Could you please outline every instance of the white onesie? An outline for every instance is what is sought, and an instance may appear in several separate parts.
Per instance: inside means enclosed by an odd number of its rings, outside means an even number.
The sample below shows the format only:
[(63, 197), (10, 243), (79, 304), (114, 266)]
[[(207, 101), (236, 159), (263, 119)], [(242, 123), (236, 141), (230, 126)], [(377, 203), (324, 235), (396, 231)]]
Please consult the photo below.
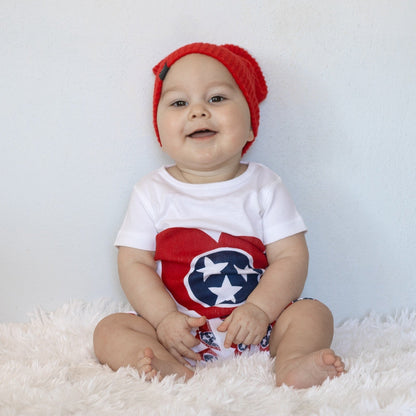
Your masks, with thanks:
[[(177, 304), (178, 310), (192, 316), (205, 316), (210, 319), (227, 317), (237, 306), (243, 304), (257, 284), (268, 264), (265, 252), (265, 245), (306, 230), (305, 225), (279, 176), (261, 164), (249, 163), (245, 172), (241, 175), (228, 181), (205, 184), (194, 184), (184, 183), (173, 178), (163, 166), (138, 182), (134, 188), (125, 218), (115, 241), (116, 246), (126, 246), (155, 252), (155, 259), (158, 263), (158, 273)], [(208, 322), (206, 330), (200, 328), (199, 332), (206, 341), (214, 334), (217, 347), (213, 348), (201, 339), (201, 345), (195, 349), (202, 353), (205, 349), (207, 359), (229, 353), (222, 347), (225, 335), (215, 330), (222, 319)]]

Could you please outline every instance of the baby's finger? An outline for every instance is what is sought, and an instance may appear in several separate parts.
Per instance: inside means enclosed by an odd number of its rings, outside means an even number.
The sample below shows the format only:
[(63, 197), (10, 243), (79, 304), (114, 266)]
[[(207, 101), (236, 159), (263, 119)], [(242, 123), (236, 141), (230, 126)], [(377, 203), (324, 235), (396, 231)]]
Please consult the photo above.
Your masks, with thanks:
[(190, 328), (197, 328), (205, 324), (206, 322), (206, 317), (202, 316), (197, 318), (193, 317), (187, 317), (186, 320)]
[(200, 355), (194, 352), (191, 348), (199, 344), (195, 337), (188, 333), (182, 335), (182, 339), (170, 344), (165, 346), (168, 350), (176, 359), (182, 363), (188, 363), (182, 358), (184, 357), (189, 358), (195, 360), (200, 360)]
[(169, 348), (168, 350), (170, 353), (176, 360), (185, 365), (185, 364), (189, 364), (188, 363), (183, 357), (179, 351), (175, 348), (171, 347), (173, 348)]
[(246, 345), (256, 345), (260, 343), (262, 339), (262, 337), (255, 334), (252, 334), (250, 333), (246, 335), (244, 339), (241, 343), (245, 344)]
[(183, 336), (181, 343), (183, 343), (185, 346), (186, 347), (190, 349), (193, 347), (194, 347), (200, 343), (200, 342), (196, 337), (189, 333), (187, 333), (187, 334)]
[(260, 344), (263, 338), (263, 337), (258, 335), (258, 336), (255, 337), (251, 343), (254, 345), (256, 345)]
[(180, 351), (181, 357), (184, 362), (185, 360), (185, 363), (188, 363), (183, 357), (196, 361), (197, 361), (201, 360), (201, 356), (197, 353), (192, 350), (193, 349), (188, 348), (184, 345), (182, 345)]
[(253, 338), (245, 328), (241, 327), (240, 328), (234, 339), (233, 343), (238, 345), (239, 344), (243, 344), (250, 345), (249, 343)]
[(224, 343), (224, 345), (226, 348), (230, 348), (233, 343), (239, 343), (237, 342), (236, 341), (236, 337), (240, 329), (240, 327), (236, 325), (230, 325), (228, 329)]
[(223, 332), (227, 331), (228, 328), (230, 324), (231, 320), (231, 316), (230, 316), (226, 318), (217, 328), (218, 331)]

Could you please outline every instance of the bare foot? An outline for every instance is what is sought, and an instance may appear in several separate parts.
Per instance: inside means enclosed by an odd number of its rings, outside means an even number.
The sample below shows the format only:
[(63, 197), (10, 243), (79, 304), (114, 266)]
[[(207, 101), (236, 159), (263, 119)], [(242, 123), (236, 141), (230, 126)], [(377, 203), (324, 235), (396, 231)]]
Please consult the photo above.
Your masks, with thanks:
[(175, 360), (171, 361), (160, 359), (155, 356), (151, 348), (145, 348), (143, 352), (143, 356), (139, 358), (136, 367), (139, 373), (144, 375), (146, 380), (148, 381), (157, 376), (161, 379), (168, 375), (172, 375), (174, 374), (180, 377), (184, 376), (186, 380), (192, 377), (195, 374), (192, 370)]
[(312, 386), (320, 385), (328, 378), (332, 379), (339, 376), (345, 372), (345, 367), (340, 357), (336, 355), (331, 349), (323, 349), (304, 356), (299, 356), (282, 363), (276, 362), (276, 385), (280, 386), (283, 384), (297, 388), (308, 388)]
[(153, 378), (157, 375), (157, 370), (153, 367), (152, 362), (154, 358), (154, 356), (153, 352), (150, 348), (146, 348), (143, 352), (143, 357), (139, 358), (139, 359), (136, 365), (137, 371), (138, 369), (139, 374), (144, 375), (146, 380), (148, 381)]

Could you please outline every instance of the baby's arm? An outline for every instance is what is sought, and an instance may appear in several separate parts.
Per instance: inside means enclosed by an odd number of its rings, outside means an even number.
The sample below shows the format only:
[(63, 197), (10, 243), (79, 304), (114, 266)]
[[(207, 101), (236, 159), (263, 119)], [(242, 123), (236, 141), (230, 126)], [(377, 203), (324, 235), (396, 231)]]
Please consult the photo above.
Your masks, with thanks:
[(275, 242), (266, 246), (266, 253), (269, 265), (255, 290), (251, 294), (247, 300), (260, 308), (268, 315), (270, 323), (277, 319), (287, 305), (301, 295), (306, 280), (308, 268), (309, 255), (304, 233), (299, 233)]
[(227, 332), (224, 346), (229, 347), (233, 343), (258, 344), (266, 332), (268, 324), (276, 320), (286, 306), (293, 300), (299, 297), (303, 289), (307, 274), (309, 254), (303, 232), (269, 244), (266, 248), (266, 253), (269, 265), (256, 288), (247, 299), (245, 304), (237, 308), (233, 312), (218, 329)]
[(118, 266), (121, 285), (130, 303), (136, 311), (156, 329), (158, 339), (171, 354), (182, 363), (186, 363), (183, 356), (197, 361), (201, 357), (190, 349), (199, 343), (190, 333), (191, 329), (205, 324), (205, 318), (195, 318), (189, 317), (179, 312), (174, 301), (156, 272), (156, 265), (153, 252), (126, 247), (120, 247), (118, 255)]

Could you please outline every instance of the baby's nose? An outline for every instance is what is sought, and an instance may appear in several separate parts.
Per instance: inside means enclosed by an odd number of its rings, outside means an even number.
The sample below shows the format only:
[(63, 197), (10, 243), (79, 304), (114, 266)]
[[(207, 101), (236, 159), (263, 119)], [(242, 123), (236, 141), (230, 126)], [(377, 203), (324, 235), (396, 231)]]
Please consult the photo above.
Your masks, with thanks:
[(192, 119), (199, 118), (205, 118), (209, 116), (209, 112), (208, 111), (204, 106), (200, 105), (196, 105), (192, 106), (189, 113), (189, 117)]

